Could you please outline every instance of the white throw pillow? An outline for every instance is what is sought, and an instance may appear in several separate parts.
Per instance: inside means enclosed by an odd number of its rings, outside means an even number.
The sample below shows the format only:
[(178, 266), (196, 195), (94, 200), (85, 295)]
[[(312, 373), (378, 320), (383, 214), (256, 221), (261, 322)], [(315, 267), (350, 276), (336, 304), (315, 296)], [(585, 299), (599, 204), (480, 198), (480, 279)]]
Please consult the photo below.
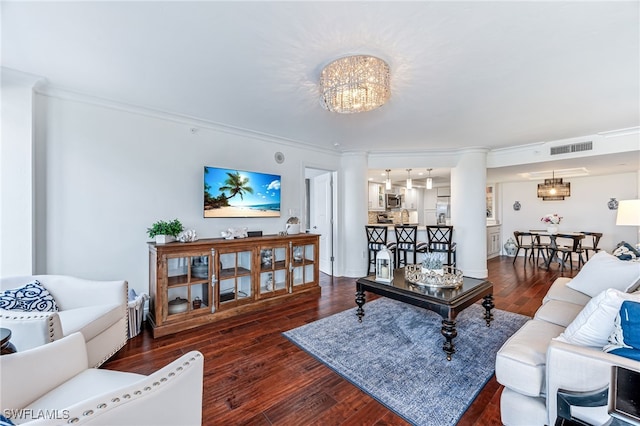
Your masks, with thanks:
[(593, 297), (605, 290), (609, 288), (614, 288), (623, 291), (629, 291), (633, 287), (640, 278), (640, 263), (619, 260), (618, 258), (608, 253), (602, 251), (597, 253), (587, 262), (584, 265), (580, 271), (566, 286)]
[(608, 339), (615, 327), (615, 319), (620, 309), (621, 304), (626, 300), (630, 300), (640, 302), (640, 293), (628, 293), (615, 289), (607, 289), (591, 299), (573, 321), (557, 339), (565, 342), (583, 346), (603, 347), (608, 343)]

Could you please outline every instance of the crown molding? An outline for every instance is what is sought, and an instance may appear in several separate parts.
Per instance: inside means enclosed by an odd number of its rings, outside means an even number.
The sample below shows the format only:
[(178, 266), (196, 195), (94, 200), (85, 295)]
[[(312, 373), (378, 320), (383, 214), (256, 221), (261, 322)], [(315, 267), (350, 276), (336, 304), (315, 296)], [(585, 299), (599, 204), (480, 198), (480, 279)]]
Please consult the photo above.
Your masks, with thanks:
[(172, 122), (185, 125), (192, 129), (208, 129), (213, 131), (275, 143), (293, 148), (309, 150), (326, 154), (341, 155), (334, 149), (329, 149), (316, 146), (303, 141), (294, 140), (266, 133), (202, 119), (190, 116), (137, 105), (128, 104), (123, 102), (108, 99), (68, 89), (45, 84), (34, 87), (34, 91), (40, 95), (58, 99), (88, 104)]

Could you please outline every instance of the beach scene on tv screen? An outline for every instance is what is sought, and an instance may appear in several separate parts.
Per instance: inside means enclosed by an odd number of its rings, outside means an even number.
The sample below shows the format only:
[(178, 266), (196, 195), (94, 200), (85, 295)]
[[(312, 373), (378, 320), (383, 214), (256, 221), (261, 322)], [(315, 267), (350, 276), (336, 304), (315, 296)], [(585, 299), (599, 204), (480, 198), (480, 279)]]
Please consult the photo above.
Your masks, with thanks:
[(204, 218), (225, 217), (280, 217), (281, 194), (280, 187), (280, 176), (270, 174), (212, 167), (204, 167)]

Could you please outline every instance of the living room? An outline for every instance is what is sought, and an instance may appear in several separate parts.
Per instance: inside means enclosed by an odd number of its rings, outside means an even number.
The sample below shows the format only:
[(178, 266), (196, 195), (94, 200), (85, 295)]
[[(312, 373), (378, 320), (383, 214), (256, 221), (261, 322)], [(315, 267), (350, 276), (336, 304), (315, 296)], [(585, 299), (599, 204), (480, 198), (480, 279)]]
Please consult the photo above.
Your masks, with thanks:
[[(604, 232), (602, 247), (611, 252), (619, 241), (638, 242), (637, 228), (615, 226), (615, 211), (607, 209), (607, 201), (639, 198), (638, 40), (637, 3), (602, 4), (546, 5), (535, 14), (555, 16), (544, 32), (523, 17), (526, 32), (548, 34), (543, 40), (525, 39), (555, 61), (563, 55), (568, 59), (545, 66), (525, 58), (505, 65), (488, 93), (475, 91), (496, 68), (478, 70), (477, 78), (466, 81), (465, 73), (484, 62), (503, 61), (520, 51), (517, 45), (503, 49), (505, 34), (519, 24), (506, 18), (527, 15), (527, 11), (498, 10), (493, 18), (474, 19), (467, 8), (449, 10), (441, 22), (427, 15), (436, 14), (439, 3), (417, 3), (414, 15), (407, 3), (397, 10), (389, 5), (320, 5), (212, 3), (190, 4), (182, 18), (196, 28), (220, 27), (217, 32), (190, 35), (196, 43), (186, 50), (170, 27), (168, 17), (180, 13), (180, 7), (169, 2), (155, 9), (153, 4), (75, 4), (3, 2), (2, 137), (0, 275), (63, 274), (102, 280), (125, 279), (137, 293), (149, 293), (148, 227), (155, 221), (177, 218), (202, 238), (216, 238), (230, 227), (243, 227), (273, 235), (283, 230), (290, 211), (302, 216), (305, 209), (305, 167), (337, 172), (336, 276), (360, 277), (365, 271), (366, 178), (368, 169), (447, 167), (456, 170), (461, 156), (472, 148), (482, 150), (477, 179), (470, 186), (453, 177), (460, 215), (468, 198), (483, 200), (485, 184), (497, 184), (503, 245), (514, 230), (537, 227), (542, 214), (559, 212), (570, 230), (594, 230)], [(364, 114), (339, 115), (323, 110), (318, 101), (317, 79), (322, 65), (338, 57), (362, 51), (388, 57), (397, 67), (389, 104)], [(280, 218), (204, 218), (202, 212), (203, 165), (282, 175), (282, 202)], [(432, 57), (427, 37), (420, 43), (406, 41), (418, 35), (421, 22), (442, 28), (458, 15), (461, 27), (500, 25), (500, 31), (485, 35), (476, 60), (465, 63), (466, 70), (441, 70), (456, 81), (455, 86), (432, 82), (434, 63), (417, 65), (411, 78), (401, 57)], [(547, 153), (550, 147), (588, 140), (594, 143), (593, 151), (561, 156), (579, 168), (581, 159), (600, 158), (609, 171), (571, 177), (572, 193), (565, 201), (539, 201), (534, 189), (543, 180), (490, 180), (493, 172), (505, 167), (527, 172), (570, 168)], [(367, 31), (349, 30), (348, 43), (331, 45), (322, 25), (345, 13), (349, 16), (374, 15), (366, 29), (381, 28), (371, 47), (355, 36)], [(460, 227), (471, 241), (461, 248), (461, 269), (487, 270), (483, 227)], [(545, 76), (556, 71), (560, 77), (532, 85), (537, 89), (551, 82), (544, 93), (520, 92), (540, 74)], [(270, 27), (246, 29), (273, 13), (281, 20), (279, 32)], [(573, 16), (584, 18), (563, 39), (554, 32)], [(289, 56), (269, 57), (268, 44), (289, 46)], [(248, 20), (234, 32), (224, 22), (245, 14)], [(444, 120), (458, 124), (441, 133), (430, 133)], [(444, 57), (449, 45), (444, 39), (433, 46)], [(237, 80), (213, 72), (218, 68), (231, 69)], [(397, 37), (401, 52), (383, 52)], [(402, 106), (401, 121), (384, 110)], [(438, 95), (451, 101), (425, 104), (427, 98)], [(246, 68), (253, 57), (260, 57), (259, 68)], [(412, 132), (407, 122), (429, 122)], [(318, 42), (300, 27), (317, 29)], [(576, 50), (557, 52), (554, 43)], [(445, 58), (454, 63), (462, 49)], [(453, 43), (475, 34), (469, 29)], [(240, 67), (232, 60), (245, 51)], [(604, 26), (599, 35), (584, 31)], [(406, 87), (425, 79), (427, 86)], [(515, 201), (522, 203), (519, 212), (511, 208)], [(277, 152), (285, 157), (281, 164), (274, 157)]]

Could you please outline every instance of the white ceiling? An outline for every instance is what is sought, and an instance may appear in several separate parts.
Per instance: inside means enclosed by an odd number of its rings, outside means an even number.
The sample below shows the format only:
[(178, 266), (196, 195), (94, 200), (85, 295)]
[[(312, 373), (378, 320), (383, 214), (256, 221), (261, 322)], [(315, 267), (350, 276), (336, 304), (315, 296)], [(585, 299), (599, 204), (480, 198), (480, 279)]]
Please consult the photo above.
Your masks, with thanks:
[[(109, 2), (34, 2), (2, 1), (2, 66), (45, 77), (47, 85), (136, 106), (149, 108), (329, 149), (381, 151), (451, 149), (480, 145), (491, 149), (575, 137), (640, 125), (640, 10), (638, 1), (452, 2), (441, 1), (387, 2), (155, 2), (151, 1)], [(342, 115), (328, 112), (319, 105), (317, 84), (321, 68), (338, 57), (359, 53), (372, 54), (386, 60), (391, 66), (392, 90), (390, 102), (373, 112)]]

